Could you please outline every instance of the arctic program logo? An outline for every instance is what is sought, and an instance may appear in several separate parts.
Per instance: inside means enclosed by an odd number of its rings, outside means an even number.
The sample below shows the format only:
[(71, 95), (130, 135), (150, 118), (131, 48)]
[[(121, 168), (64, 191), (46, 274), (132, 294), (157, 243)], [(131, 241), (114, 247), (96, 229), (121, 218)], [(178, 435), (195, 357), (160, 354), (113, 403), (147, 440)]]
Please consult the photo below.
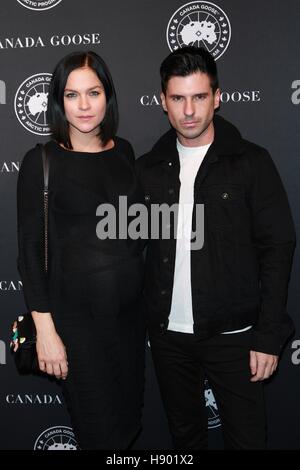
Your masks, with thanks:
[(50, 134), (50, 129), (48, 125), (46, 116), (48, 100), (48, 90), (52, 75), (49, 73), (39, 73), (29, 77), (21, 84), (16, 92), (14, 106), (16, 115), (20, 123), (26, 130), (35, 134), (46, 136)]
[(70, 427), (62, 426), (54, 426), (42, 432), (37, 439), (34, 446), (34, 450), (78, 450), (79, 448), (73, 432)]
[(22, 6), (31, 10), (34, 10), (41, 11), (50, 9), (58, 5), (63, 0), (17, 0), (19, 4), (23, 5)]
[(230, 42), (231, 34), (231, 27), (228, 17), (222, 9), (216, 5), (210, 2), (197, 1), (188, 3), (180, 7), (173, 15), (168, 23), (166, 36), (169, 48), (173, 51), (181, 47), (189, 45), (206, 48), (213, 56), (216, 60), (224, 54)]

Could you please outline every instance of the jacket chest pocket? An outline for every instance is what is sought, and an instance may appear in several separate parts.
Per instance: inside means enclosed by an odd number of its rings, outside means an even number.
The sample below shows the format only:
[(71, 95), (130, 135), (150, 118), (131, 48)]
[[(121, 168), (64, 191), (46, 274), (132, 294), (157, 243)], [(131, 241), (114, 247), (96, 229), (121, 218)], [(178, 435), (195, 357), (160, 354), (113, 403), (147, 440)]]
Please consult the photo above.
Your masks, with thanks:
[(202, 195), (204, 202), (204, 208), (208, 229), (212, 229), (237, 230), (243, 222), (247, 216), (245, 192), (243, 186), (232, 184), (222, 184), (218, 185), (212, 185), (202, 190)]

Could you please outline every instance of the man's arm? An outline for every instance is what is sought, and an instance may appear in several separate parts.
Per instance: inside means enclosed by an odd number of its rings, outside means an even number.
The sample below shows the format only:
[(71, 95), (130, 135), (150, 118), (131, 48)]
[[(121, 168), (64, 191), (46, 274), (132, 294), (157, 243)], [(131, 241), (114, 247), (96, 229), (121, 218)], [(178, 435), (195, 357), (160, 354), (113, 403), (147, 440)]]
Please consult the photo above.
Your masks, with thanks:
[[(251, 355), (251, 370), (260, 377), (267, 375), (277, 366), (273, 356), (278, 356), (283, 345), (293, 331), (293, 323), (286, 311), (286, 307), (288, 288), (296, 239), (293, 221), (286, 193), (277, 170), (268, 152), (258, 147), (254, 146), (253, 158), (249, 158), (252, 175), (252, 179), (249, 197), (252, 214), (253, 240), (259, 265), (261, 307), (258, 321), (254, 328), (255, 340)], [(267, 358), (259, 353), (271, 356)]]

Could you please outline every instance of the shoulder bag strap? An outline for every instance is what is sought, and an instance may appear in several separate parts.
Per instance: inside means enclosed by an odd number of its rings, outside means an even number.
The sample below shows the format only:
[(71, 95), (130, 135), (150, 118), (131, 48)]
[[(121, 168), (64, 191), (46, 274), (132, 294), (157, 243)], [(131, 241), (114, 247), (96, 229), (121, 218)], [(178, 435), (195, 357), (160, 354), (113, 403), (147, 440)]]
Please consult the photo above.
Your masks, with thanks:
[(47, 153), (44, 145), (39, 144), (40, 149), (41, 149), (43, 164), (44, 186), (43, 190), (44, 208), (44, 268), (46, 273), (48, 270), (48, 215), (49, 211), (48, 204), (48, 197), (49, 191), (48, 187), (49, 183), (49, 157)]

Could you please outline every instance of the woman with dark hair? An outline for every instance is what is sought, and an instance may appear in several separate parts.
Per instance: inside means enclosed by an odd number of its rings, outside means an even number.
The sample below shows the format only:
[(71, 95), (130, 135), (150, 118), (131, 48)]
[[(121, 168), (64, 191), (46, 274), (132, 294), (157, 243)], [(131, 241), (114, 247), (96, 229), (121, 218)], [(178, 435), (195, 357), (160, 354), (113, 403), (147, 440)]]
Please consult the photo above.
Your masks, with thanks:
[(19, 174), (17, 195), (18, 205), (18, 231), (19, 249), (18, 266), (22, 279), (26, 302), (34, 320), (37, 332), (37, 351), (40, 370), (61, 379), (65, 397), (79, 445), (82, 449), (126, 449), (139, 431), (144, 377), (144, 325), (140, 310), (143, 267), (140, 244), (137, 240), (100, 236), (96, 233), (98, 206), (103, 203), (112, 205), (118, 214), (119, 196), (127, 197), (127, 205), (142, 201), (134, 173), (134, 154), (131, 146), (127, 141), (116, 136), (118, 113), (115, 91), (109, 71), (103, 60), (93, 52), (75, 52), (64, 57), (55, 68), (50, 86), (48, 102), (48, 116), (53, 138), (44, 146), (50, 162), (49, 187), (48, 272), (44, 271), (43, 165), (40, 148), (36, 147), (25, 155)]

